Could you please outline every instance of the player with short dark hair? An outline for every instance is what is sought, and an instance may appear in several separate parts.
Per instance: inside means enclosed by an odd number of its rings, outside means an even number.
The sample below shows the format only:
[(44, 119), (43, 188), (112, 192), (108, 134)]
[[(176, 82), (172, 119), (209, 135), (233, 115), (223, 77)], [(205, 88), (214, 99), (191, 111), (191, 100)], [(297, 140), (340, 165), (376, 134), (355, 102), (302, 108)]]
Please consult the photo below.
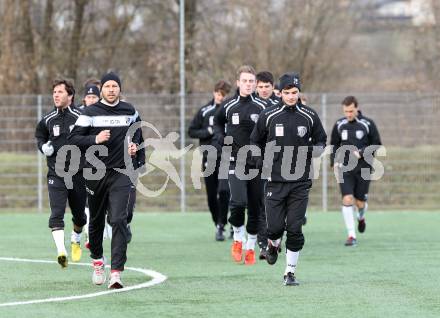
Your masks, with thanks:
[[(346, 228), (348, 233), (348, 237), (345, 243), (346, 246), (355, 246), (357, 243), (353, 214), (356, 206), (358, 210), (358, 230), (361, 234), (366, 230), (365, 213), (368, 207), (367, 202), (370, 180), (364, 179), (360, 170), (364, 168), (371, 169), (371, 165), (364, 160), (364, 152), (368, 146), (374, 146), (376, 150), (381, 144), (381, 141), (379, 133), (374, 121), (362, 115), (358, 108), (358, 102), (355, 96), (346, 96), (342, 102), (344, 117), (336, 121), (332, 131), (331, 138), (332, 151), (330, 163), (332, 167), (338, 175), (341, 167), (348, 164), (350, 155), (355, 156), (358, 160), (356, 167), (349, 171), (343, 171), (341, 180), (338, 180), (342, 196), (342, 212)], [(338, 149), (343, 146), (354, 146), (353, 150), (338, 153)]]
[[(82, 105), (78, 107), (81, 111), (83, 111), (85, 107), (91, 106), (92, 105), (99, 101), (100, 97), (100, 81), (98, 86), (96, 83), (95, 79), (91, 79), (86, 82), (86, 83), (90, 83), (85, 86), (84, 91), (84, 95), (82, 103)], [(89, 220), (90, 217), (88, 204), (86, 200), (86, 203), (85, 212), (87, 219), (87, 223), (86, 223), (84, 228), (85, 242), (85, 247), (89, 249), (89, 240), (88, 236), (89, 236), (88, 232)], [(105, 230), (104, 233), (106, 233)]]
[(311, 108), (301, 104), (299, 97), (301, 87), (299, 76), (295, 73), (286, 73), (280, 79), (280, 87), (283, 99), (277, 107), (273, 107), (262, 112), (255, 126), (251, 136), (251, 142), (265, 150), (262, 172), (262, 178), (268, 179), (265, 189), (265, 206), (267, 218), (268, 248), (267, 248), (266, 259), (269, 264), (275, 264), (284, 231), (286, 230), (286, 268), (284, 274), (284, 285), (298, 285), (295, 276), (295, 272), (300, 251), (304, 244), (304, 236), (302, 232), (302, 226), (308, 203), (309, 192), (312, 185), (311, 174), (311, 166), (312, 156), (318, 156), (323, 152), (327, 137), (317, 113)]
[[(49, 199), (50, 203), (51, 213), (49, 220), (49, 227), (52, 231), (52, 235), (57, 248), (57, 259), (62, 268), (67, 267), (68, 261), (64, 240), (64, 218), (67, 201), (72, 213), (73, 230), (71, 236), (71, 257), (72, 261), (76, 262), (80, 260), (82, 254), (80, 245), (83, 226), (86, 224), (86, 216), (84, 212), (86, 197), (85, 183), (81, 168), (72, 178), (73, 184), (73, 188), (69, 189), (66, 185), (64, 179), (56, 173), (56, 162), (58, 151), (64, 146), (70, 144), (67, 139), (69, 134), (80, 115), (80, 111), (73, 105), (75, 90), (72, 82), (65, 79), (58, 79), (53, 82), (52, 89), (53, 102), (55, 106), (54, 109), (43, 117), (36, 127), (35, 136), (37, 140), (38, 149), (46, 156), (48, 169), (47, 175)], [(67, 155), (63, 166), (68, 169), (70, 162)]]
[[(217, 152), (217, 158), (216, 167), (214, 171), (210, 176), (204, 177), (208, 201), (208, 205), (216, 230), (215, 239), (218, 241), (224, 241), (224, 228), (227, 222), (228, 207), (230, 194), (227, 180), (218, 178), (221, 153)], [(228, 82), (221, 80), (214, 85), (213, 97), (210, 102), (201, 107), (195, 115), (188, 129), (188, 133), (191, 138), (198, 138), (200, 145), (213, 145), (213, 131), (215, 113), (226, 96), (230, 92), (231, 86)], [(206, 169), (208, 160), (207, 152), (203, 152), (202, 166), (202, 170)]]
[(269, 107), (277, 104), (280, 102), (280, 98), (275, 95), (274, 90), (274, 78), (272, 73), (268, 71), (262, 71), (256, 74), (256, 93), (260, 99), (264, 99), (267, 103)]
[[(274, 77), (272, 73), (268, 71), (262, 71), (256, 74), (256, 90), (255, 92), (256, 98), (262, 99), (266, 101), (268, 105), (268, 109), (275, 107), (280, 102), (280, 98), (274, 94)], [(267, 239), (266, 216), (264, 206), (262, 206), (260, 214), (260, 222), (258, 236), (258, 243), (260, 250), (259, 257), (262, 261), (265, 259), (267, 244)], [(264, 182), (263, 184), (263, 193), (264, 191)]]

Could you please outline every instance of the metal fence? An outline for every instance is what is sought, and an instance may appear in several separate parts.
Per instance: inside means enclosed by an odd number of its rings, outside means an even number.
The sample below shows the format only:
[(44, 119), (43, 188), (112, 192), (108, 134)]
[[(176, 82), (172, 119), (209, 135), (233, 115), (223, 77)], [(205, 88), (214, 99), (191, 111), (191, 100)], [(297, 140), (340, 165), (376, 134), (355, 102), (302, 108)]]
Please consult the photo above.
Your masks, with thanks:
[[(378, 209), (394, 210), (399, 209), (438, 209), (436, 200), (439, 196), (440, 176), (440, 135), (437, 124), (440, 119), (440, 94), (357, 94), (364, 115), (375, 120), (386, 148), (386, 157), (378, 157), (385, 167), (385, 174), (380, 180), (372, 182), (370, 189), (370, 205)], [(38, 119), (52, 108), (51, 96), (1, 96), (0, 104), (0, 210), (25, 209), (48, 210), (48, 203), (45, 173), (45, 159), (36, 150), (34, 132)], [(184, 198), (181, 191), (174, 183), (170, 182), (163, 194), (157, 197), (145, 197), (138, 194), (137, 211), (180, 211), (182, 198), (187, 211), (205, 211), (207, 208), (204, 189), (198, 190), (194, 189), (189, 172), (194, 153), (190, 151), (185, 157), (185, 166), (179, 161), (174, 161), (177, 171), (186, 170)], [(179, 132), (181, 127), (179, 108), (180, 100), (178, 95), (141, 94), (143, 95), (125, 95), (126, 100), (135, 105), (144, 120), (153, 124), (163, 137), (170, 132)], [(329, 210), (338, 209), (340, 205), (340, 194), (333, 173), (328, 164), (328, 160), (323, 160), (319, 179), (315, 180), (309, 205), (312, 210)], [(308, 104), (318, 112), (329, 136), (334, 122), (342, 116), (340, 103), (347, 94), (335, 94), (307, 94)], [(209, 101), (211, 95), (203, 94), (193, 94), (186, 98), (185, 122), (187, 126), (199, 107)], [(142, 182), (153, 189), (160, 187), (166, 179), (166, 174), (158, 170), (143, 178)], [(197, 140), (189, 139), (186, 134), (181, 137), (186, 145), (197, 144)], [(153, 132), (144, 130), (145, 135), (155, 137)], [(150, 154), (147, 148), (147, 159)]]

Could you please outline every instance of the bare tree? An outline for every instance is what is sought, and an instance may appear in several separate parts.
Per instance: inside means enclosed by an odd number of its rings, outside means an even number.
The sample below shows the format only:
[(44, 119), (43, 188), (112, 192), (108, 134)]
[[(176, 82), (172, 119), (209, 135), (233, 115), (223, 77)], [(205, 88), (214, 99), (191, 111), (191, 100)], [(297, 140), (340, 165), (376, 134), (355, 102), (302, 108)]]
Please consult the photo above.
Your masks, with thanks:
[(68, 75), (76, 82), (78, 70), (81, 45), (81, 37), (83, 28), (84, 20), (84, 12), (86, 8), (89, 1), (85, 0), (74, 0), (74, 24), (71, 33), (71, 37), (69, 54)]
[(440, 71), (440, 3), (437, 1), (431, 1), (432, 12), (434, 17), (434, 23), (430, 24), (420, 25), (414, 29), (414, 44), (413, 46), (416, 69), (421, 69), (422, 72), (413, 71), (419, 80), (417, 82), (417, 90), (434, 90), (438, 89), (440, 82), (438, 75)]
[(16, 36), (14, 25), (16, 18), (16, 2), (13, 0), (7, 0), (3, 2), (2, 27), (2, 31), (0, 35), (0, 92), (3, 94), (13, 93), (12, 85), (15, 78), (17, 64), (14, 55), (14, 48), (11, 44)]
[(40, 59), (40, 68), (39, 73), (43, 75), (44, 74), (46, 78), (53, 78), (55, 72), (55, 66), (53, 62), (53, 58), (54, 54), (53, 50), (54, 32), (53, 22), (54, 8), (54, 0), (46, 0), (46, 4), (44, 12), (44, 23), (41, 35), (40, 34), (41, 42), (40, 51), (39, 55)]
[[(179, 89), (179, 0), (112, 0), (77, 0), (70, 2), (57, 1), (5, 0), (0, 7), (2, 32), (0, 36), (0, 70), (0, 92), (6, 93), (21, 92), (45, 92), (54, 76), (68, 76), (76, 80), (77, 86), (90, 76), (97, 77), (111, 69), (120, 72), (132, 92), (154, 91), (176, 93)], [(343, 69), (344, 62), (341, 53), (351, 34), (350, 19), (343, 9), (345, 0), (281, 0), (270, 2), (239, 0), (213, 0), (209, 1), (185, 0), (185, 16), (187, 92), (198, 92), (210, 90), (217, 79), (224, 78), (233, 81), (235, 70), (239, 65), (246, 63), (252, 64), (259, 70), (270, 70), (277, 76), (286, 71), (294, 70), (300, 72), (308, 90), (328, 88), (334, 82), (325, 79), (341, 76), (335, 71)], [(18, 77), (21, 85), (9, 86), (7, 81)], [(22, 63), (13, 63), (14, 59), (27, 63), (25, 68)], [(20, 21), (17, 29), (15, 22)]]
[(295, 71), (300, 72), (307, 89), (326, 89), (329, 84), (335, 82), (324, 80), (330, 76), (334, 78), (340, 75), (344, 61), (340, 56), (352, 34), (352, 20), (346, 9), (346, 1), (336, 0), (318, 0), (314, 1), (298, 0), (288, 0), (273, 2), (269, 7), (266, 2), (238, 0), (232, 2), (225, 0), (216, 0), (203, 5), (200, 11), (205, 13), (200, 20), (204, 32), (197, 35), (198, 43), (204, 43), (203, 52), (196, 58), (204, 67), (199, 68), (204, 71), (196, 76), (197, 87), (202, 87), (208, 80), (215, 81), (209, 76), (222, 77), (228, 76), (232, 81), (235, 68), (240, 64), (247, 63), (254, 65), (258, 70), (270, 70), (277, 76), (287, 71)]

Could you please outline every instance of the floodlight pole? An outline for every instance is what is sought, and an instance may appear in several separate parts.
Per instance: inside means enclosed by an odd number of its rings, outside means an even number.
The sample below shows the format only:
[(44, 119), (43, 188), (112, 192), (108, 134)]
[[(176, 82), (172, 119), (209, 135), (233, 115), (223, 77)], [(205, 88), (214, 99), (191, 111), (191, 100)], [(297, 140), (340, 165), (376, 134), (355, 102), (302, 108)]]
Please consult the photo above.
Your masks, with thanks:
[[(179, 30), (180, 36), (179, 54), (180, 74), (180, 148), (183, 149), (185, 148), (185, 86), (185, 14), (185, 0), (180, 0), (179, 10), (180, 22)], [(181, 189), (181, 193), (180, 208), (182, 213), (186, 212), (185, 211), (186, 201), (186, 193), (185, 170), (185, 155), (182, 155), (180, 159), (180, 176), (182, 188)]]
[[(38, 149), (37, 150), (37, 163), (38, 185), (37, 192), (38, 212), (42, 214), (43, 206), (43, 182), (42, 155)], [(37, 123), (39, 122), (42, 117), (42, 96), (38, 94), (37, 99)]]

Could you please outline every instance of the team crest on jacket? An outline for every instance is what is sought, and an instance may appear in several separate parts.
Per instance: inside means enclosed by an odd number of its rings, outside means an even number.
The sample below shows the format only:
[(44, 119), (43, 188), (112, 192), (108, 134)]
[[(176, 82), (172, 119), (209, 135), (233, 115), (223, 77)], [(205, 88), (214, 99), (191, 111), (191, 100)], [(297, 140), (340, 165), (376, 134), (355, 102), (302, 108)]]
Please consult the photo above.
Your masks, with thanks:
[(298, 126), (297, 128), (298, 134), (298, 136), (303, 137), (305, 136), (307, 132), (307, 128), (304, 126)]
[(259, 115), (257, 114), (251, 114), (250, 117), (252, 121), (256, 123), (258, 121)]
[(356, 130), (356, 135), (357, 139), (362, 139), (364, 135), (364, 132), (361, 130)]

